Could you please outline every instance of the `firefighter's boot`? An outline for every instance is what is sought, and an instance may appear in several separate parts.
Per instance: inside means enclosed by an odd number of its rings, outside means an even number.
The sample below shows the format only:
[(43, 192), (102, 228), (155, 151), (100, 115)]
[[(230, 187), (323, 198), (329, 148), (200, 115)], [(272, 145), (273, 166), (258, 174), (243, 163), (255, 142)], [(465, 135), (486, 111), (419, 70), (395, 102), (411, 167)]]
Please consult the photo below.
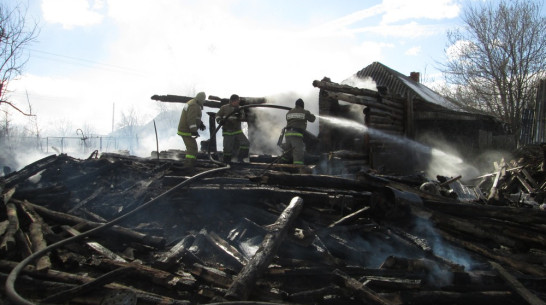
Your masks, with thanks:
[(224, 155), (223, 158), (223, 162), (226, 164), (230, 164), (231, 162), (231, 155)]
[(193, 168), (195, 166), (196, 160), (197, 159), (191, 158), (186, 158), (184, 161), (184, 165), (183, 163), (184, 168)]

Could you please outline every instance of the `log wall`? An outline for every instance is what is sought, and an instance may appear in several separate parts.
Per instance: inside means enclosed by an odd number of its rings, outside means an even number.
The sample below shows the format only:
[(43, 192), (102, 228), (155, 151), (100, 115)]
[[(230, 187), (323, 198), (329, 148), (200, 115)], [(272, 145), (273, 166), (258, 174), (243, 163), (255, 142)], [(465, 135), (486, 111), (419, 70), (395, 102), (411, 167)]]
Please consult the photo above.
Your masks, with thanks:
[(319, 116), (330, 116), (351, 119), (355, 107), (349, 107), (342, 104), (357, 105), (362, 105), (363, 119), (355, 121), (369, 128), (367, 133), (350, 132), (346, 129), (334, 127), (323, 119), (319, 118), (319, 137), (321, 141), (321, 151), (352, 150), (366, 154), (371, 165), (378, 162), (375, 158), (385, 151), (400, 152), (395, 143), (404, 138), (413, 138), (415, 130), (413, 116), (413, 100), (389, 95), (383, 95), (378, 92), (334, 83), (326, 78), (320, 81), (314, 81), (312, 85), (320, 89), (319, 100)]

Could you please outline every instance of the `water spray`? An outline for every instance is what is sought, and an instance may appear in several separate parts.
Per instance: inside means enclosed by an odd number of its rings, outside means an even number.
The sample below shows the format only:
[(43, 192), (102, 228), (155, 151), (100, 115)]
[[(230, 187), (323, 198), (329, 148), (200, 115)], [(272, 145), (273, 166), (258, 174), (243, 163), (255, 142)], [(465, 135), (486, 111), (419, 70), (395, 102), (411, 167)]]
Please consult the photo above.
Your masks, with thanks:
[(430, 154), (437, 163), (440, 159), (443, 164), (457, 165), (457, 167), (461, 167), (464, 162), (461, 158), (447, 153), (437, 148), (431, 147), (407, 138), (399, 136), (388, 134), (377, 129), (372, 128), (353, 120), (321, 115), (317, 115), (317, 117), (327, 124), (342, 128), (349, 129), (362, 133), (367, 133), (372, 136), (379, 138), (398, 144), (403, 145), (423, 154)]

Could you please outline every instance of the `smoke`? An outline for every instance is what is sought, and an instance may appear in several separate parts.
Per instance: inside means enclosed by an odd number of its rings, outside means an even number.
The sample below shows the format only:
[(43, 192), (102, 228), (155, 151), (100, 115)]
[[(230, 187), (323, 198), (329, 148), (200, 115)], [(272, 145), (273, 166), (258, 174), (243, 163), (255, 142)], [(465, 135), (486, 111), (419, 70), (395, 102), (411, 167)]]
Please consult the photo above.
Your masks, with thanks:
[(469, 254), (460, 248), (456, 248), (444, 242), (440, 235), (436, 231), (433, 225), (429, 220), (421, 218), (415, 218), (414, 227), (412, 231), (412, 234), (419, 236), (427, 240), (433, 252), (437, 256), (442, 257), (459, 265), (464, 266), (465, 270), (470, 270), (474, 264), (473, 260)]
[(5, 139), (1, 145), (0, 143), (0, 177), (9, 174), (10, 172), (17, 171), (23, 168), (23, 167), (36, 161), (44, 158), (53, 153), (45, 153), (37, 149), (36, 145), (23, 143), (10, 143), (10, 140)]
[(367, 77), (361, 78), (355, 75), (352, 75), (351, 77), (343, 81), (341, 84), (347, 85), (363, 89), (368, 89), (370, 90), (377, 91), (377, 86), (375, 82), (371, 77)]
[(418, 139), (432, 148), (430, 155), (430, 162), (428, 163), (428, 167), (425, 171), (428, 177), (433, 177), (436, 175), (440, 175), (450, 177), (461, 175), (463, 180), (467, 180), (475, 177), (480, 174), (480, 170), (473, 165), (463, 160), (463, 157), (458, 150), (453, 147), (449, 142), (442, 139), (437, 135), (425, 134)]
[(494, 163), (499, 162), (503, 159), (506, 161), (515, 159), (511, 152), (500, 150), (487, 150), (482, 152), (474, 158), (474, 164), (478, 169), (480, 173), (489, 173), (495, 171)]
[[(282, 130), (286, 125), (286, 110), (270, 108), (258, 108), (251, 109), (256, 116), (256, 127), (254, 131), (250, 136), (251, 146), (251, 153), (256, 154), (266, 154), (275, 155), (281, 153), (281, 149), (277, 146), (277, 142)], [(291, 108), (295, 106), (295, 102), (299, 97), (305, 102), (305, 109), (318, 116), (318, 92), (288, 92), (267, 96), (266, 98), (267, 104), (285, 106)], [(314, 134), (318, 134), (318, 119), (313, 123), (308, 123), (307, 130)]]
[[(476, 177), (479, 173), (478, 169), (471, 165), (466, 163), (459, 154), (455, 150), (441, 142), (437, 141), (435, 146), (428, 146), (419, 142), (403, 137), (388, 134), (376, 129), (370, 128), (354, 120), (328, 116), (319, 116), (322, 122), (336, 128), (347, 129), (361, 133), (368, 133), (370, 136), (401, 145), (406, 149), (413, 152), (416, 158), (420, 158), (424, 160), (428, 160), (424, 172), (427, 177), (434, 178), (438, 175), (451, 177), (460, 175), (464, 177)], [(358, 117), (361, 111), (356, 111), (354, 116)], [(429, 143), (433, 142), (429, 138)]]

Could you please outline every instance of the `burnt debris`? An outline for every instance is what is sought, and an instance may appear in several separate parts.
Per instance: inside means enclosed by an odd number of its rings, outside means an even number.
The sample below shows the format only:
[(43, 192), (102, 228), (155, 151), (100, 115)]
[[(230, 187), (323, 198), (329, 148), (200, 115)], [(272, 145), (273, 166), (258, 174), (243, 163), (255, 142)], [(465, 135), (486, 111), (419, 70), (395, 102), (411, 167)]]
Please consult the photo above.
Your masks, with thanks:
[[(461, 182), (460, 177), (438, 177), (438, 181), (428, 181), (420, 176), (388, 176), (362, 169), (346, 175), (330, 175), (324, 166), (307, 167), (273, 164), (264, 156), (251, 158), (252, 163), (236, 164), (224, 169), (200, 156), (196, 167), (190, 170), (174, 159), (133, 157), (114, 154), (104, 154), (83, 160), (63, 155), (52, 155), (1, 178), (2, 208), (0, 215), (0, 269), (3, 301), (18, 304), (16, 296), (35, 304), (194, 304), (251, 302), (274, 304), (544, 304), (546, 299), (546, 212), (541, 209), (545, 184), (542, 153), (535, 159), (522, 153), (516, 160), (499, 160), (496, 171), (477, 179), (473, 185)], [(33, 254), (44, 250), (48, 251), (23, 266), (10, 289), (14, 269)], [(351, 163), (353, 159), (337, 154), (331, 161)], [(69, 238), (74, 241), (46, 249)]]

